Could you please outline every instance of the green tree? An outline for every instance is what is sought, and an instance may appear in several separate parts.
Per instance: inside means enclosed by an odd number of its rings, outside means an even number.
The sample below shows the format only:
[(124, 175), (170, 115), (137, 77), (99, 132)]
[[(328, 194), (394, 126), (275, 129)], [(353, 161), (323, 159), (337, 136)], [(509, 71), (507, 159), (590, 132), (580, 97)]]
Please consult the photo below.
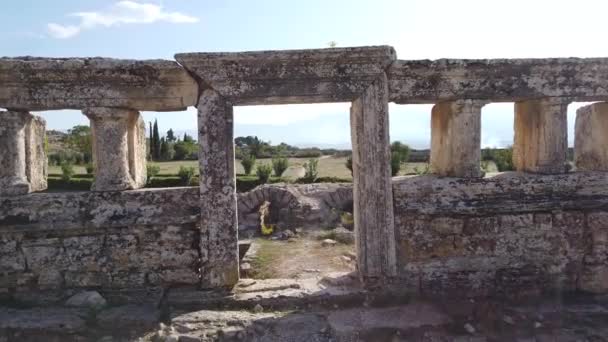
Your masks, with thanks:
[(154, 150), (153, 159), (156, 160), (160, 160), (161, 148), (161, 144), (158, 126), (158, 124), (156, 118), (154, 123), (153, 130), (153, 138)]
[(281, 177), (283, 173), (289, 166), (289, 162), (287, 158), (285, 157), (279, 156), (277, 157), (273, 157), (272, 160), (272, 167), (276, 177)]
[(318, 159), (311, 159), (306, 163), (304, 164), (305, 174), (302, 178), (305, 182), (309, 183), (313, 183), (318, 177)]
[(256, 174), (258, 177), (261, 183), (267, 183), (273, 170), (271, 165), (269, 164), (258, 163), (257, 167), (256, 168)]
[(410, 150), (409, 146), (398, 141), (396, 141), (391, 144), (391, 176), (395, 176), (399, 173), (402, 163), (407, 162), (409, 158)]
[(161, 138), (161, 142), (160, 157), (161, 160), (166, 161), (172, 160), (174, 156), (174, 150), (172, 144), (169, 143), (165, 138)]
[(154, 152), (153, 133), (152, 122), (149, 122), (149, 132), (148, 147), (149, 145), (148, 152), (148, 158), (149, 160), (153, 160)]
[(92, 161), (92, 140), (91, 127), (84, 125), (77, 125), (68, 131), (65, 141), (69, 147), (82, 155), (82, 160), (77, 160), (81, 162), (88, 163)]
[(251, 174), (251, 172), (256, 161), (256, 157), (252, 154), (245, 154), (242, 159), (241, 162), (242, 165), (245, 173), (247, 175)]
[(166, 134), (166, 141), (171, 143), (176, 141), (177, 139), (174, 134), (173, 130), (171, 129), (169, 129)]

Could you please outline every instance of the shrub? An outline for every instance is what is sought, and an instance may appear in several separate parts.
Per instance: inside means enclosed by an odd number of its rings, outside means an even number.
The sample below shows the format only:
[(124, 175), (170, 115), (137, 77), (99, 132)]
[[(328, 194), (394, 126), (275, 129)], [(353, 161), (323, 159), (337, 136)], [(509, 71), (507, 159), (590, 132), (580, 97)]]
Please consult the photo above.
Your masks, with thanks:
[(86, 172), (88, 175), (92, 175), (94, 172), (94, 167), (92, 163), (87, 163), (85, 166)]
[(178, 172), (178, 176), (181, 180), (182, 184), (186, 186), (190, 184), (195, 174), (195, 168), (191, 166), (189, 167), (184, 166), (180, 166), (180, 168)]
[(399, 154), (393, 153), (391, 155), (391, 163), (390, 161), (391, 167), (391, 176), (395, 176), (399, 173), (401, 166), (401, 157)]
[(317, 180), (318, 176), (318, 160), (316, 159), (311, 159), (306, 163), (304, 165), (305, 171), (305, 175), (300, 179), (306, 183), (313, 183)]
[(160, 171), (160, 167), (156, 165), (147, 165), (146, 168), (148, 182), (154, 177), (158, 175)]
[(494, 160), (497, 167), (498, 171), (502, 172), (506, 171), (510, 171), (514, 170), (513, 159), (513, 155), (512, 146), (504, 149), (500, 149), (495, 151)]
[(281, 177), (284, 171), (288, 168), (289, 164), (289, 162), (287, 158), (283, 157), (276, 157), (272, 159), (272, 167), (276, 177)]
[(349, 155), (346, 160), (345, 165), (350, 171), (352, 177), (353, 175), (354, 177), (353, 170), (352, 159), (352, 155)]
[(272, 173), (272, 166), (268, 164), (265, 164), (259, 163), (256, 168), (256, 174), (258, 177), (261, 183), (263, 184), (267, 183), (269, 178)]
[(244, 154), (243, 159), (242, 158), (241, 163), (244, 169), (244, 171), (246, 175), (250, 175), (254, 165), (256, 161), (256, 157), (252, 154)]
[(62, 176), (61, 175), (62, 180), (67, 181), (69, 181), (75, 173), (73, 165), (69, 163), (65, 162), (61, 164)]
[(85, 178), (75, 177), (69, 180), (65, 180), (61, 177), (47, 177), (48, 190), (51, 191), (59, 190), (64, 191), (68, 190), (77, 191), (86, 191), (91, 189), (93, 181), (93, 178)]

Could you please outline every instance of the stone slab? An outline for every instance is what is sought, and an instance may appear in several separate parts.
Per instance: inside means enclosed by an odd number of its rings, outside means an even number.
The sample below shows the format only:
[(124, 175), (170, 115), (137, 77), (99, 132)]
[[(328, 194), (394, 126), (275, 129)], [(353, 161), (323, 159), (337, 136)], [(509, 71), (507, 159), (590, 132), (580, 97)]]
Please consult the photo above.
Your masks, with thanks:
[(388, 70), (390, 100), (401, 104), (424, 103), (434, 103), (442, 101), (464, 99), (476, 99), (497, 102), (509, 102), (546, 97), (572, 97), (576, 101), (599, 101), (608, 99), (608, 88), (605, 81), (608, 77), (608, 58), (548, 58), (546, 59), (479, 59), (397, 60)]
[(608, 191), (608, 174), (599, 172), (584, 172), (559, 175), (536, 175), (514, 172), (504, 172), (477, 179), (467, 179), (430, 176), (407, 176), (394, 178), (393, 185), (395, 212), (402, 214), (408, 213), (430, 215), (492, 215), (559, 210), (584, 210), (604, 208), (608, 203), (608, 199), (605, 195)]
[(124, 107), (138, 110), (159, 111), (183, 110), (197, 102), (198, 86), (194, 79), (174, 61), (160, 60), (127, 60), (104, 58), (48, 58), (18, 57), (16, 58), (0, 58), (0, 107), (34, 111), (65, 109), (81, 109), (89, 107)]
[(200, 78), (200, 82), (213, 88), (235, 105), (254, 105), (296, 103), (340, 102), (351, 101), (357, 98), (396, 58), (395, 50), (389, 46), (362, 47), (300, 50), (242, 52), (234, 53), (182, 53), (175, 56), (178, 62)]

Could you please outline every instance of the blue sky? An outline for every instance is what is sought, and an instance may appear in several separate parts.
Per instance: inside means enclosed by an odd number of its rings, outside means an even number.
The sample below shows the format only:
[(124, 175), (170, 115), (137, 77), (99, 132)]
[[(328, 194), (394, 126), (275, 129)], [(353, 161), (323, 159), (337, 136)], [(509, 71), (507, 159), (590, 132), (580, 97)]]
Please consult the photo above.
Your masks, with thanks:
[[(450, 0), (340, 1), (290, 1), (260, 0), (256, 1), (144, 0), (131, 1), (71, 0), (38, 1), (30, 0), (3, 0), (0, 15), (0, 56), (21, 56), (28, 55), (53, 57), (94, 56), (143, 59), (156, 58), (172, 59), (176, 52), (213, 51), (232, 51), (326, 47), (331, 40), (342, 46), (379, 45), (394, 45), (400, 59), (556, 57), (608, 57), (608, 46), (605, 42), (605, 15), (608, 5), (603, 1), (584, 0), (572, 1), (518, 0), (504, 1), (484, 0), (454, 1)], [(298, 106), (236, 107), (236, 135), (257, 135), (266, 140), (300, 145), (349, 146), (348, 104), (321, 104)], [(416, 147), (427, 147), (430, 137), (430, 105), (397, 106), (390, 105), (391, 139), (404, 141)], [(492, 104), (484, 107), (482, 118), (482, 145), (499, 146), (513, 142), (513, 104)], [(143, 113), (146, 120), (158, 119), (161, 129), (194, 132), (196, 128), (196, 113), (191, 107), (188, 112), (170, 113)], [(86, 118), (77, 111), (42, 112), (49, 129), (66, 129), (76, 124), (88, 123)], [(581, 104), (572, 104), (569, 109), (570, 141), (574, 122), (574, 111)]]

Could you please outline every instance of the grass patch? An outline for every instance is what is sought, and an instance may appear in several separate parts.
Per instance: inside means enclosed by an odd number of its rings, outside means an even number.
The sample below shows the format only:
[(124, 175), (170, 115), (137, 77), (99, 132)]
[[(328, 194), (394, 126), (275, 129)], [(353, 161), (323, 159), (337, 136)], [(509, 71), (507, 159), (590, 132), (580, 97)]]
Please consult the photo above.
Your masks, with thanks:
[[(281, 257), (284, 252), (282, 246), (277, 244), (272, 241), (264, 239), (257, 239), (255, 244), (258, 244), (258, 248), (254, 258), (251, 261), (251, 266), (250, 277), (256, 279), (266, 279), (277, 278), (278, 274), (276, 271), (276, 261), (281, 258)], [(287, 247), (289, 245), (283, 244)]]

